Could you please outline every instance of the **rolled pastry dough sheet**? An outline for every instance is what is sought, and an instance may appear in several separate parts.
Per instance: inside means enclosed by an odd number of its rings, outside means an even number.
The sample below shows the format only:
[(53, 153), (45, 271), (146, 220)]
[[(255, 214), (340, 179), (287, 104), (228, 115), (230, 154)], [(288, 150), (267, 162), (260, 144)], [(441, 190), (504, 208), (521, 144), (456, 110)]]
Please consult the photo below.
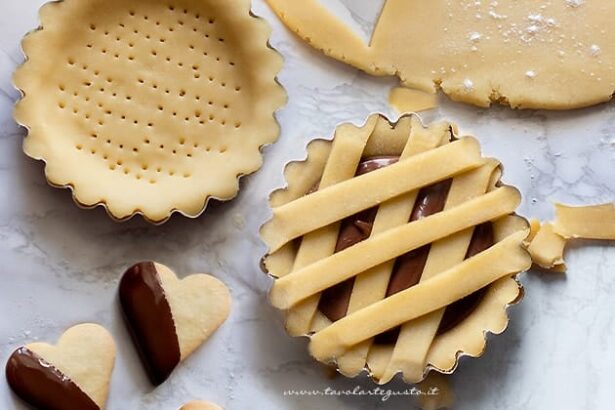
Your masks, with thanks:
[(485, 107), (496, 101), (517, 108), (569, 109), (593, 105), (610, 99), (615, 89), (615, 31), (610, 29), (615, 11), (615, 2), (610, 0), (537, 2), (532, 0), (468, 1), (424, 0), (387, 0), (375, 28), (369, 45), (336, 18), (317, 0), (267, 0), (288, 27), (311, 45), (332, 57), (375, 75), (397, 75), (405, 86), (431, 91), (439, 87), (454, 100)]
[(72, 187), (76, 202), (87, 207), (103, 204), (114, 218), (123, 220), (139, 212), (152, 222), (164, 222), (175, 210), (193, 218), (201, 213), (210, 197), (225, 200), (233, 198), (238, 190), (238, 177), (256, 171), (262, 164), (260, 146), (275, 141), (280, 131), (272, 113), (285, 102), (285, 92), (274, 79), (282, 64), (280, 56), (267, 46), (270, 29), (266, 22), (251, 15), (249, 0), (212, 1), (172, 0), (167, 2), (135, 0), (65, 0), (46, 4), (41, 10), (42, 28), (26, 37), (23, 44), (28, 61), (15, 73), (15, 84), (26, 95), (16, 106), (15, 118), (29, 130), (23, 148), (29, 156), (46, 162), (45, 175), (53, 186)]
[(561, 272), (567, 270), (563, 257), (566, 244), (571, 239), (615, 240), (615, 204), (610, 203), (600, 205), (586, 206), (569, 206), (561, 204), (556, 204), (556, 218), (554, 222), (545, 222), (541, 223), (537, 220), (531, 220), (532, 231), (528, 242), (528, 249), (534, 263), (543, 268)]

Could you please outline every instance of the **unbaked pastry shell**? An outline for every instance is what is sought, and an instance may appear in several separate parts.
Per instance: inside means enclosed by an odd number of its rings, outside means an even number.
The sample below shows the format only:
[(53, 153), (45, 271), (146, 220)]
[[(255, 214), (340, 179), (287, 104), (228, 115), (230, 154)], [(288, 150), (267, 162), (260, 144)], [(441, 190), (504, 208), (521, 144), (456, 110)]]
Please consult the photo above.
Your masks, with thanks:
[(219, 4), (190, 0), (174, 0), (168, 3), (157, 0), (97, 0), (91, 1), (63, 0), (44, 5), (40, 11), (41, 27), (24, 37), (23, 46), (26, 62), (15, 72), (14, 85), (23, 93), (14, 113), (16, 121), (29, 130), (24, 142), (24, 151), (28, 156), (45, 162), (45, 175), (52, 186), (71, 189), (74, 201), (85, 209), (102, 205), (114, 220), (126, 220), (139, 213), (152, 223), (163, 223), (175, 212), (196, 218), (204, 211), (210, 198), (227, 201), (237, 196), (239, 177), (255, 172), (262, 164), (261, 147), (277, 140), (280, 128), (273, 113), (286, 102), (286, 94), (275, 78), (282, 65), (282, 57), (267, 44), (271, 29), (265, 21), (251, 14), (249, 0), (232, 0)]

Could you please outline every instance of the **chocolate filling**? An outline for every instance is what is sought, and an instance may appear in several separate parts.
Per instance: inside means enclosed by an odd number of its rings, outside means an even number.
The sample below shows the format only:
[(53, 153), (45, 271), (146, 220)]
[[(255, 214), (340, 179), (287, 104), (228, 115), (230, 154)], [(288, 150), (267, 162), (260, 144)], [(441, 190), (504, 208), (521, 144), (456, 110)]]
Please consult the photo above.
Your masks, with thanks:
[[(428, 257), (431, 245), (426, 245), (400, 256), (396, 260), (387, 289), (386, 296), (391, 295), (415, 285), (419, 282)], [(335, 251), (338, 252), (366, 239), (370, 236), (378, 207), (361, 212), (346, 219), (342, 222)], [(419, 191), (414, 207), (409, 220), (413, 221), (430, 216), (443, 210), (452, 181), (449, 179), (424, 188)], [(354, 277), (324, 291), (321, 295), (318, 309), (332, 321), (337, 321), (346, 315), (354, 283)], [(480, 290), (452, 304), (446, 308), (438, 333), (443, 333), (451, 329), (464, 320), (476, 307), (484, 297), (484, 290)], [(476, 227), (466, 257), (466, 259), (490, 247), (493, 243), (492, 224), (489, 222)], [(364, 160), (359, 164), (356, 175), (367, 173), (392, 164), (398, 161), (399, 157), (374, 157)], [(376, 343), (395, 343), (400, 328), (394, 328), (376, 337)]]
[(13, 391), (25, 401), (37, 408), (48, 410), (99, 410), (99, 406), (70, 379), (51, 364), (26, 347), (21, 347), (14, 352), (9, 359), (6, 368), (6, 378)]
[(153, 384), (158, 385), (165, 381), (181, 359), (181, 355), (178, 338), (170, 307), (165, 295), (154, 262), (140, 262), (129, 268), (122, 277), (119, 288), (120, 301), (126, 322)]
[[(460, 323), (476, 309), (485, 295), (487, 288), (483, 288), (453, 303), (446, 308), (438, 329), (438, 334), (442, 334), (452, 329)], [(471, 241), (465, 258), (467, 259), (491, 247), (495, 242), (494, 237), (493, 226), (491, 222), (487, 222), (475, 227)]]

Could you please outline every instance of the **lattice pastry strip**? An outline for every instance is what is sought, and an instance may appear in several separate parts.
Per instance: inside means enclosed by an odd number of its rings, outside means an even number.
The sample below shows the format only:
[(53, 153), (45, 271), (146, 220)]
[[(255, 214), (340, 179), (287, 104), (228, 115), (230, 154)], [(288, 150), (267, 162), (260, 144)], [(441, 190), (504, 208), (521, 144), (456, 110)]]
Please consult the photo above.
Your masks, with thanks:
[[(423, 375), (427, 353), (435, 336), (444, 313), (444, 309), (439, 309), (402, 326), (393, 354), (391, 361), (387, 367), (387, 372), (380, 381), (384, 384), (391, 379), (400, 369), (408, 381), (415, 381), (423, 379)], [(433, 243), (432, 245), (419, 282), (427, 280), (463, 261), (471, 242), (474, 228), (470, 228)], [(454, 179), (444, 208), (448, 209), (463, 203), (466, 199), (475, 197), (486, 192), (491, 188), (489, 184), (493, 173), (499, 165), (498, 161), (492, 160), (482, 167)]]
[[(286, 325), (288, 332), (292, 335), (299, 335), (318, 330), (322, 326), (318, 325), (312, 327), (314, 316), (317, 312), (317, 306), (320, 298), (319, 294), (311, 297), (290, 309), (287, 316)], [(373, 232), (382, 231), (399, 224), (396, 219), (407, 220), (412, 209), (416, 192), (412, 192), (389, 201), (382, 206), (375, 221)], [(410, 129), (415, 133), (415, 139), (404, 136), (407, 142), (402, 158), (417, 154), (436, 147), (444, 140), (448, 141), (449, 131), (446, 123), (437, 124), (431, 132), (425, 132), (422, 127), (416, 126)], [(333, 144), (333, 150), (327, 163), (337, 167), (336, 160), (333, 156), (336, 151), (336, 143), (338, 139), (348, 137), (353, 138), (353, 134), (360, 133), (360, 139), (362, 143), (361, 152), (351, 151), (342, 151), (342, 147), (337, 145), (341, 155), (347, 158), (351, 157), (354, 161), (354, 166), (351, 171), (352, 176), (358, 165), (362, 154), (369, 137), (375, 131), (375, 127), (383, 122), (377, 122), (377, 117), (371, 117), (367, 124), (362, 128), (358, 130), (354, 127), (343, 126), (337, 132)], [(305, 249), (306, 241), (313, 234), (309, 234), (303, 237), (293, 271), (306, 265), (297, 263), (301, 260), (301, 249)], [(354, 285), (353, 296), (357, 294), (366, 284), (371, 293), (375, 287), (368, 281), (364, 286)], [(329, 254), (333, 253), (339, 230), (339, 224), (335, 224), (333, 241)], [(371, 272), (366, 272), (357, 279), (368, 278), (375, 275)], [(406, 121), (412, 120), (418, 125), (417, 117), (407, 117)], [(351, 299), (361, 301), (369, 299), (359, 297)], [(319, 187), (329, 186), (322, 183), (325, 179), (326, 172)], [(387, 264), (383, 264), (373, 270), (383, 267), (387, 269)], [(319, 323), (326, 321), (321, 317)], [(384, 291), (386, 291), (386, 283), (384, 283)], [(354, 140), (360, 141), (355, 135)], [(320, 233), (324, 228), (315, 232)], [(312, 248), (311, 243), (307, 248)], [(350, 311), (356, 310), (349, 307)], [(364, 360), (360, 367), (363, 368)]]
[[(353, 177), (361, 158), (366, 143), (376, 123), (376, 119), (374, 116), (363, 129), (358, 130), (353, 127), (343, 127), (338, 130), (319, 185), (319, 190)], [(293, 271), (303, 268), (334, 253), (340, 226), (339, 221), (309, 233), (304, 236), (298, 249), (294, 264)], [(286, 326), (289, 333), (298, 335), (307, 333), (313, 316), (317, 309), (320, 295), (313, 295), (300, 303), (287, 313)]]
[[(388, 261), (357, 276), (354, 283), (348, 306), (348, 314), (356, 311), (385, 297), (387, 288), (394, 265), (394, 261)], [(416, 154), (429, 150), (449, 142), (450, 138), (450, 126), (445, 123), (436, 124), (429, 129), (423, 128), (417, 117), (412, 117), (412, 122), (408, 139), (400, 158), (404, 159)], [(409, 220), (414, 207), (418, 192), (412, 191), (380, 205), (375, 218), (371, 234), (375, 234), (403, 224)], [(341, 372), (350, 377), (357, 375), (365, 366), (368, 351), (372, 341), (371, 339), (354, 347), (337, 359)]]
[[(344, 142), (335, 143), (328, 152), (319, 141), (309, 145), (310, 155), (305, 163), (291, 165), (286, 173), (290, 188), (272, 194), (273, 218), (261, 231), (272, 252), (264, 260), (264, 267), (277, 279), (271, 291), (271, 304), (287, 312), (287, 328), (292, 335), (311, 334), (310, 351), (315, 358), (324, 362), (336, 361), (342, 374), (353, 375), (367, 367), (375, 378), (385, 382), (401, 369), (408, 380), (420, 381), (428, 364), (442, 371), (453, 371), (458, 351), (451, 351), (449, 335), (461, 328), (480, 337), (469, 336), (468, 354), (478, 356), (477, 347), (484, 348), (484, 331), (501, 332), (507, 320), (504, 308), (519, 296), (519, 285), (510, 277), (530, 266), (529, 258), (521, 244), (527, 233), (526, 222), (512, 215), (521, 198), (514, 188), (499, 185), (499, 162), (482, 158), (477, 141), (469, 137), (453, 138), (454, 128), (445, 123), (424, 128), (415, 117), (403, 117), (396, 125), (374, 115), (365, 126), (336, 135), (342, 141), (352, 135), (360, 136), (343, 167), (344, 175), (335, 181), (325, 177), (337, 161), (336, 145), (343, 148)], [(473, 297), (479, 291), (483, 292), (479, 303), (448, 330), (438, 335), (443, 309), (467, 297)], [(400, 275), (394, 275), (401, 259), (425, 251), (426, 258), (419, 274), (420, 283), (410, 283), (392, 291)], [(363, 215), (372, 211), (371, 225), (360, 239), (343, 246), (348, 219)], [(472, 253), (468, 250), (482, 231), (491, 231), (492, 243)], [(324, 312), (332, 293), (346, 300), (346, 306), (336, 313)], [(429, 195), (442, 197), (442, 208), (416, 214), (416, 209), (428, 206)], [(393, 343), (380, 343), (378, 339), (400, 325), (401, 330)], [(312, 180), (311, 185), (303, 183), (303, 195), (293, 187), (301, 178), (301, 167)], [(364, 171), (370, 161), (383, 162), (372, 170)], [(347, 167), (352, 163), (358, 164), (356, 177)], [(323, 177), (318, 187), (314, 177), (319, 173)], [(396, 157), (367, 159), (380, 154)], [(322, 249), (315, 253), (309, 250), (315, 244)], [(484, 327), (477, 330), (474, 316)], [(316, 150), (319, 154), (313, 161), (311, 156)], [(493, 312), (494, 320), (484, 317)], [(464, 338), (459, 337), (459, 345), (464, 345)], [(446, 360), (453, 356), (452, 367)], [(362, 155), (355, 150), (362, 145)], [(361, 231), (360, 217), (356, 224)], [(411, 349), (418, 346), (418, 354)]]
[[(481, 356), (485, 348), (485, 341), (484, 332), (488, 331), (495, 334), (499, 334), (507, 328), (508, 319), (506, 311), (507, 306), (514, 303), (522, 297), (522, 289), (516, 281), (510, 277), (505, 277), (495, 282), (487, 288), (480, 303), (467, 318), (453, 328), (437, 336), (433, 341), (429, 349), (426, 362), (429, 368), (433, 368), (444, 373), (450, 373), (455, 370), (460, 355), (475, 357)], [(390, 362), (394, 349), (388, 345), (374, 345), (369, 352), (367, 364), (373, 378), (383, 383), (385, 371)], [(527, 222), (522, 218), (515, 216), (508, 216), (493, 222), (494, 240), (498, 242), (514, 233), (527, 229)], [(405, 373), (403, 378), (410, 380)]]
[[(417, 155), (376, 172), (350, 179), (346, 183), (333, 185), (273, 209), (273, 218), (263, 227), (262, 234), (272, 253), (286, 243), (307, 233), (337, 221), (402, 194), (443, 180), (460, 173), (476, 167), (482, 164), (478, 143), (475, 139), (468, 137), (464, 138), (436, 149)], [(326, 209), (327, 212), (312, 213), (312, 209)], [(297, 214), (307, 215), (305, 218), (296, 219)], [(362, 196), (356, 197), (356, 192), (362, 192)]]
[[(434, 273), (443, 271), (464, 260), (464, 258), (472, 237), (473, 228), (469, 228), (434, 243), (431, 247), (424, 269), (421, 276), (421, 280), (426, 279)], [(497, 161), (491, 160), (484, 165), (459, 177), (453, 179), (444, 209), (448, 209), (461, 203), (466, 199), (475, 197), (485, 192), (491, 176), (498, 165)], [(407, 354), (415, 354), (421, 351), (420, 340), (408, 340), (412, 345)], [(364, 364), (367, 356), (367, 349), (363, 351), (353, 367), (354, 376), (361, 370), (358, 366), (358, 362), (362, 359)], [(408, 325), (404, 325), (399, 337), (400, 341), (405, 341), (407, 337), (407, 331)], [(389, 280), (390, 272), (380, 282), (384, 281), (385, 291)], [(414, 379), (421, 379), (425, 364), (421, 362), (419, 371), (421, 376)], [(396, 343), (396, 349), (402, 349), (408, 346), (404, 343)], [(357, 299), (361, 298), (359, 289), (353, 291), (353, 295)], [(416, 320), (421, 321), (432, 315), (437, 314), (435, 311)], [(434, 331), (434, 336), (440, 322), (438, 318)], [(361, 285), (359, 278), (355, 284), (355, 288)], [(352, 298), (349, 312), (356, 310), (352, 308)], [(408, 377), (410, 373), (407, 370), (404, 374)], [(349, 351), (355, 353), (356, 348)], [(406, 222), (410, 214), (405, 218)], [(413, 331), (411, 335), (417, 335)], [(347, 357), (348, 353), (341, 358)], [(351, 366), (343, 366), (347, 368)]]

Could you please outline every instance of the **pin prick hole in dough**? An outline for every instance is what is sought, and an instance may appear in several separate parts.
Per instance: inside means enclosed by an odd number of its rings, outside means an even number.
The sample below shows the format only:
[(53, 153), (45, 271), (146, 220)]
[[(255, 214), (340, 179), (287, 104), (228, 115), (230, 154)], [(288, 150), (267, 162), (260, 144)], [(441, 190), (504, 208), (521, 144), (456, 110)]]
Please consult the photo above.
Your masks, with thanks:
[[(80, 151), (88, 152), (88, 163), (105, 169), (109, 178), (118, 180), (118, 184), (126, 184), (122, 175), (129, 175), (142, 184), (161, 183), (170, 184), (151, 176), (162, 174), (183, 178), (191, 178), (200, 172), (200, 156), (211, 152), (224, 153), (238, 150), (237, 145), (223, 145), (225, 132), (233, 130), (233, 135), (240, 135), (232, 126), (250, 120), (253, 107), (258, 106), (249, 94), (245, 101), (235, 102), (235, 93), (254, 70), (241, 68), (241, 61), (252, 55), (257, 56), (266, 51), (254, 52), (235, 42), (228, 25), (215, 25), (216, 19), (237, 18), (234, 11), (195, 3), (185, 8), (169, 3), (110, 0), (107, 7), (99, 0), (93, 0), (90, 5), (79, 6), (91, 19), (71, 27), (71, 36), (65, 28), (73, 18), (60, 12), (54, 18), (66, 24), (50, 24), (43, 20), (43, 27), (48, 26), (52, 36), (58, 36), (66, 46), (52, 51), (63, 64), (61, 69), (54, 68), (52, 85), (58, 111), (64, 119), (60, 127), (77, 127), (82, 133), (62, 133), (74, 136), (68, 146), (74, 158), (82, 158)], [(113, 215), (123, 218), (113, 212), (111, 195), (105, 194), (96, 203), (107, 205)], [(202, 95), (214, 95), (225, 103), (215, 101), (203, 106)], [(126, 212), (148, 212), (141, 203)], [(145, 120), (143, 109), (156, 113), (152, 121)], [(271, 83), (267, 88), (280, 101)], [(258, 28), (258, 35), (265, 37), (264, 29)], [(105, 13), (92, 13), (99, 6)], [(183, 210), (188, 214), (197, 213), (195, 209)], [(247, 21), (249, 13), (247, 7), (243, 12)], [(75, 197), (81, 202), (77, 186)], [(249, 83), (250, 89), (262, 86)], [(215, 17), (211, 15), (218, 12), (227, 13)], [(80, 181), (71, 181), (70, 185), (79, 185)], [(262, 144), (249, 144), (253, 149)], [(182, 81), (167, 81), (175, 77)], [(37, 65), (43, 64), (39, 55)], [(123, 173), (115, 173), (119, 166)]]

